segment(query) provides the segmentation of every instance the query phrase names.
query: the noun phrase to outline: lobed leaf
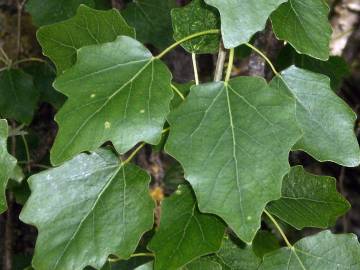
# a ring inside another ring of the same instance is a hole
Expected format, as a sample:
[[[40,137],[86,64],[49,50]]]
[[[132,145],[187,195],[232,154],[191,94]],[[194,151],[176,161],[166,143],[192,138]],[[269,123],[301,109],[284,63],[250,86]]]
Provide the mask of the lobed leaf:
[[[321,0],[288,0],[287,2],[282,4],[271,16],[272,23],[274,32],[277,37],[288,42],[300,53],[306,54],[318,59],[325,60],[329,59],[329,46],[332,30],[328,18],[329,8],[326,2]]]
[[[129,27],[119,12],[120,11],[114,9],[105,11],[93,9],[84,5],[80,5],[75,16],[65,21],[42,27],[37,31],[37,38],[43,49],[43,54],[47,56],[53,61],[57,68],[57,71],[60,75],[64,70],[73,66],[76,61],[77,50],[85,46],[96,44],[100,44],[113,41],[120,35],[135,37],[135,32],[133,28]]]
[[[59,164],[84,151],[94,150],[107,141],[111,141],[119,153],[124,153],[132,148],[137,143],[143,141],[152,144],[156,144],[160,141],[162,129],[165,122],[165,118],[169,111],[169,105],[173,94],[170,86],[171,75],[166,66],[159,60],[153,57],[149,51],[141,44],[130,37],[120,36],[113,42],[81,48],[78,52],[77,63],[63,74],[57,78],[54,84],[56,89],[66,95],[68,99],[55,118],[60,128],[51,151],[51,160],[53,164]]]
[[[337,235],[332,234],[330,231],[324,231],[315,235],[306,237],[295,243],[292,249],[285,247],[264,256],[264,260],[259,269],[260,270],[286,270],[290,269],[295,270],[327,270],[331,269],[346,270],[355,270],[360,268],[360,247],[356,236],[351,234]]]
[[[61,166],[30,176],[29,183],[32,193],[20,216],[21,220],[38,228],[39,235],[37,241],[33,265],[36,270],[81,270],[88,265],[98,269],[106,262],[108,256],[112,254],[124,259],[128,258],[134,251],[143,233],[152,228],[154,203],[149,195],[148,186],[151,178],[144,171],[133,165],[120,163],[118,157],[109,150],[101,149],[92,153],[79,155]]]
[[[354,167],[360,164],[360,149],[354,131],[354,124],[356,115],[347,104],[334,93],[330,87],[330,81],[328,77],[308,71],[292,66],[281,73],[281,78],[275,77],[271,84],[272,88],[285,93],[290,93],[296,100],[296,117],[298,122],[304,133],[303,137],[295,145],[294,149],[303,150],[311,155],[320,161],[332,161],[345,166]]]
[[[185,172],[185,178],[191,183],[197,197],[200,211],[216,214],[223,218],[241,239],[247,242],[251,242],[260,226],[261,214],[267,202],[279,198],[281,194],[281,183],[283,176],[289,171],[288,157],[289,151],[300,137],[301,132],[296,123],[295,112],[295,104],[293,99],[276,91],[271,91],[265,80],[255,77],[237,77],[228,83],[220,82],[209,83],[193,87],[185,102],[168,117],[171,129],[165,150],[181,163]]]
[[[26,4],[26,11],[30,13],[34,24],[39,27],[39,26],[51,24],[68,19],[74,15],[77,9],[81,4],[85,4],[92,7],[95,5],[94,0],[45,0],[47,1],[41,0],[28,0]]]
[[[279,200],[269,203],[267,210],[289,224],[298,229],[309,227],[326,228],[332,226],[336,222],[337,218],[345,213],[349,210],[350,206],[346,199],[339,194],[336,189],[336,180],[331,177],[313,175],[305,171],[302,166],[296,166],[291,168],[289,174],[284,177],[282,189],[282,196]]]
[[[155,234],[149,245],[149,249],[155,253],[155,259],[154,270],[175,270],[185,265],[198,257],[215,252],[220,248],[222,238],[223,238],[225,227],[221,220],[215,216],[207,214],[203,214],[199,212],[195,198],[190,188],[183,184],[170,198],[166,199],[162,202],[162,214],[159,228]]]
[[[255,33],[264,29],[267,20],[270,15],[280,4],[285,2],[287,0],[210,0],[205,0],[206,3],[215,7],[219,10],[221,18],[221,28],[222,36],[225,48],[233,48],[244,43],[248,42]]]

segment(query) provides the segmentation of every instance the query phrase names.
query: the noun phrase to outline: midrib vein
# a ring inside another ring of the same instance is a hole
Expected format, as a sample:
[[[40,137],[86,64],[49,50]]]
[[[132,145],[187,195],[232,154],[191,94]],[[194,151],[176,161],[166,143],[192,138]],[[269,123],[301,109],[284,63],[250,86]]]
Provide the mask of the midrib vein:
[[[85,125],[96,115],[100,112],[101,112],[104,107],[123,89],[130,83],[131,83],[151,64],[154,60],[154,58],[151,58],[148,63],[147,63],[132,77],[124,84],[117,90],[111,95],[109,96],[102,106],[101,106],[84,121],[81,125],[76,131],[75,133],[66,145],[66,146],[63,147],[61,152],[56,156],[58,157],[63,155],[63,154],[67,149],[73,142],[80,132]]]
[[[63,257],[74,239],[80,230],[82,226],[85,221],[94,210],[97,204],[103,195],[114,179],[117,175],[120,170],[121,169],[122,169],[124,165],[119,163],[119,167],[116,169],[114,173],[104,187],[102,188],[93,204],[89,210],[86,214],[81,220],[79,224],[71,237],[64,248],[62,252],[55,263],[52,269],[52,270],[56,270]]]

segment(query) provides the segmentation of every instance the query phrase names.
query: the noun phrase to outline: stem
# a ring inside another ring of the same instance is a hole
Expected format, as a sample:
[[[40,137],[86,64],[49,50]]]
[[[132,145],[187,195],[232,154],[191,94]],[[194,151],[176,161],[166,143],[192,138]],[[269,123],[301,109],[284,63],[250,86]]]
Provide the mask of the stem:
[[[140,257],[144,256],[149,257],[154,257],[154,254],[152,253],[136,253],[134,254],[133,254],[129,257]]]
[[[234,57],[234,48],[231,48],[230,51],[229,57],[227,70],[225,79],[225,83],[229,83],[228,82],[231,76],[231,72],[233,67]]]
[[[195,81],[196,85],[199,85],[199,79],[197,67],[196,54],[194,53],[192,53],[192,60],[194,72]]]
[[[226,51],[223,46],[223,44],[224,43],[220,42],[218,55],[217,62],[215,70],[214,79],[214,81],[220,81],[222,78],[224,65],[226,57]]]
[[[130,155],[126,160],[121,163],[122,166],[125,165],[131,161],[136,155],[146,144],[145,142],[144,142],[140,144]],[[167,128],[162,130],[161,134],[163,134],[167,133],[170,129],[171,128]]]
[[[268,57],[258,49],[254,46],[248,43],[245,43],[245,45],[249,47],[261,56],[268,64],[269,65],[276,76],[281,77],[281,76],[276,70],[274,66]]]
[[[30,162],[31,162],[29,149],[27,141],[24,135],[21,135],[22,140],[24,145],[25,151],[26,152],[27,164],[26,166],[29,173],[31,172],[31,167]]]
[[[14,62],[13,65],[15,65],[26,62],[34,62],[32,61],[46,63],[46,61],[40,58],[33,57],[29,57],[31,58],[28,58],[20,60]]]
[[[265,209],[264,208],[264,212],[269,218],[273,223],[281,235],[285,242],[287,246],[291,249],[293,248],[293,247],[286,236],[284,232],[278,223],[272,215]]]
[[[185,97],[184,96],[177,87],[172,84],[171,85],[172,90],[173,89],[175,93],[177,93],[182,100],[185,100]]]
[[[131,255],[130,258],[137,257],[152,257],[156,256],[152,253],[135,253]],[[111,262],[117,262],[122,260],[124,259],[118,258],[108,258],[108,261]]]
[[[212,30],[208,30],[200,32],[195,33],[184,38],[174,43],[167,48],[154,58],[159,59],[162,57],[177,46],[184,42],[200,36],[212,34],[219,34],[221,30],[217,29],[210,29]]]

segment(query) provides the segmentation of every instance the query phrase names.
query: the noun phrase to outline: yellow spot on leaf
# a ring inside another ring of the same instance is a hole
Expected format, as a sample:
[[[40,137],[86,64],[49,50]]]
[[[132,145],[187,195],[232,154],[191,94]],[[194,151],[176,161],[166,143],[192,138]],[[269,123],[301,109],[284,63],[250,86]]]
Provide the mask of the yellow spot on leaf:
[[[91,94],[90,98],[91,96],[91,98],[95,98],[96,94]]]
[[[104,123],[105,130],[106,129],[110,129],[111,127],[111,123],[107,121]]]

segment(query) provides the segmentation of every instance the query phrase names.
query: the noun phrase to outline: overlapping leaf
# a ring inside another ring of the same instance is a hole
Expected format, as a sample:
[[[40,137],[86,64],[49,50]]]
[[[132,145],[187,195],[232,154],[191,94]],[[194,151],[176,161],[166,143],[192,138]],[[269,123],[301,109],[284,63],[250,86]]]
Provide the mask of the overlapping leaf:
[[[150,52],[141,44],[130,37],[120,36],[116,41],[99,45],[88,46],[79,50],[77,63],[63,74],[57,78],[54,84],[55,88],[69,97],[65,104],[56,116],[56,120],[59,125],[59,131],[51,152],[51,159],[53,164],[58,164],[83,151],[96,149],[106,141],[111,141],[119,153],[125,153],[141,140],[151,144],[156,144],[160,141],[162,129],[172,96],[172,91],[170,86],[171,75],[167,68],[160,60],[153,58]]]
[[[292,66],[281,73],[282,78],[277,77],[272,81],[271,85],[274,90],[276,89],[284,93],[288,92],[297,100],[296,113],[297,121],[305,134],[294,148],[305,151],[320,161],[332,161],[345,166],[353,167],[359,165],[360,161],[360,153],[359,146],[354,131],[354,123],[357,116],[346,103],[341,99],[331,90],[329,78],[323,75],[297,68]]]
[[[212,260],[211,258],[207,257],[202,257],[190,263],[182,268],[180,269],[183,270],[222,270],[222,268],[220,264]]]
[[[68,20],[47,26],[41,27],[37,33],[37,38],[41,46],[42,46],[44,55],[48,56],[56,65],[58,73],[62,73],[66,69],[70,67],[75,63],[77,50],[87,45],[98,44],[114,41],[118,35],[123,35],[135,37],[135,33],[133,28],[129,27],[118,11],[114,9],[106,11],[95,10],[84,5],[80,5],[75,16]]]
[[[275,235],[267,231],[261,230],[256,234],[252,246],[252,248],[254,252],[259,258],[263,258],[264,255],[280,248],[279,242]]]
[[[225,240],[227,241],[223,241],[223,244],[217,255],[228,268],[232,270],[257,270],[261,262],[260,258],[256,256],[251,246],[247,245],[240,247],[229,240]]]
[[[336,191],[336,180],[330,177],[313,175],[307,172],[300,166],[293,167],[288,175],[284,177],[282,189],[282,195],[281,199],[270,203],[267,208],[270,212],[291,225],[299,229],[306,227],[326,228],[333,225],[338,217],[344,214],[350,208],[350,204]]]
[[[40,95],[39,102],[46,102],[52,105],[57,109],[58,109],[65,103],[66,97],[60,93],[55,90],[52,85],[56,76],[55,68],[48,63],[35,63],[25,68],[25,72],[32,75],[35,88],[37,89]]]
[[[26,4],[26,11],[30,13],[32,17],[33,23],[37,26],[47,25],[50,24],[65,20],[73,16],[80,4],[85,4],[92,7],[95,5],[94,0],[45,0],[47,1],[39,0],[28,0]]]
[[[220,20],[219,15],[216,9],[205,4],[203,0],[195,0],[186,6],[181,8],[176,8],[171,11],[173,30],[174,28],[174,39],[179,40],[192,34],[212,29],[219,29],[220,25]],[[190,52],[199,54],[204,53],[214,53],[218,51],[220,40],[220,35],[205,35],[180,44],[181,46]]]
[[[205,0],[206,3],[215,7],[219,10],[221,18],[221,29],[223,41],[226,48],[232,48],[244,43],[248,42],[253,35],[264,28],[267,20],[270,15],[280,4],[285,2],[287,0],[259,0],[255,1],[251,0]]]
[[[323,74],[329,77],[331,82],[331,88],[336,92],[338,91],[342,83],[343,79],[350,75],[350,69],[344,58],[337,56],[330,56],[327,61],[322,61],[303,54],[298,54],[290,45],[286,45],[281,51],[277,59],[277,63],[278,69],[283,70],[294,64],[298,67],[304,69],[314,72]]]
[[[313,236],[306,237],[295,243],[292,249],[286,247],[268,254],[264,257],[264,261],[258,270],[286,270],[290,269],[295,270],[317,270],[342,269],[355,270],[360,268],[360,246],[356,236],[351,234],[337,235],[332,234],[330,231],[324,231]]]
[[[7,208],[6,197],[5,192],[8,180],[11,176],[14,170],[16,165],[16,161],[14,157],[11,156],[8,152],[7,147],[8,129],[8,125],[6,120],[0,119],[0,214],[4,212]]]
[[[32,193],[21,215],[21,219],[26,223],[35,225],[39,231],[33,265],[36,270],[80,270],[89,265],[99,269],[106,262],[108,255],[113,254],[124,259],[130,256],[135,249],[142,234],[152,228],[154,203],[148,193],[148,186],[150,178],[146,173],[135,166],[119,164],[119,158],[109,150],[101,149],[90,154],[81,154],[70,161],[57,168],[51,169],[32,176],[29,180]]]
[[[128,23],[136,29],[137,37],[140,42],[154,44],[157,48],[162,49],[170,45],[173,41],[172,37],[171,16],[170,12],[172,8],[176,7],[176,0],[137,0],[128,4],[126,8],[122,13]]]
[[[0,115],[3,117],[13,119],[21,123],[30,124],[33,117],[34,112],[39,96],[39,92],[34,86],[33,82],[32,77],[21,70],[17,69],[8,69],[0,73]]]
[[[260,217],[267,202],[279,198],[281,193],[281,183],[283,176],[289,171],[288,155],[291,148],[301,136],[301,132],[296,124],[294,100],[288,96],[271,90],[263,79],[254,77],[240,77],[232,80],[227,84],[222,82],[210,83],[193,87],[186,101],[168,117],[171,128],[170,134],[165,150],[174,157],[183,165],[185,172],[185,177],[191,184],[198,200],[200,211],[216,214],[223,218],[242,240],[251,242],[260,226]]]
[[[213,215],[205,214],[200,213],[190,187],[182,185],[171,197],[162,202],[162,211],[160,227],[151,241],[148,248],[156,254],[154,268],[156,270],[176,270],[200,256],[215,252],[220,248],[222,238],[224,234],[225,226],[219,218]]]
[[[313,57],[324,60],[328,59],[329,55],[329,44],[332,31],[328,18],[329,8],[325,1],[317,0],[287,0],[289,1],[281,5],[271,16],[272,23],[274,32],[279,39],[285,40],[292,44],[299,53],[307,54]]]

